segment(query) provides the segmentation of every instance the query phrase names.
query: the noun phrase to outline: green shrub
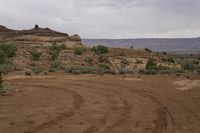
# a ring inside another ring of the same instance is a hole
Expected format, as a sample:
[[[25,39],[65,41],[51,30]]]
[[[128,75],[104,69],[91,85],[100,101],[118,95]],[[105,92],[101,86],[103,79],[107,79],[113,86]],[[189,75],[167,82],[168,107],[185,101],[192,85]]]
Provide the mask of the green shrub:
[[[3,82],[2,74],[0,72],[0,88],[2,88]]]
[[[0,45],[0,50],[2,54],[3,52],[3,56],[9,58],[10,58],[16,55],[17,49],[16,45],[15,45],[11,43],[3,43],[1,44]]]
[[[162,54],[164,55],[168,55],[167,52],[163,52]]]
[[[98,65],[100,69],[105,70],[110,70],[110,64],[106,63],[101,63]]]
[[[80,47],[74,49],[74,54],[78,55],[82,55],[85,50],[84,48]]]
[[[109,61],[108,56],[104,55],[99,55],[99,59],[98,57],[100,63],[110,63],[110,59]]]
[[[137,59],[136,62],[136,64],[143,64],[143,61]]]
[[[31,76],[31,71],[25,71],[25,75],[27,76]]]
[[[85,59],[85,63],[91,66],[92,64],[93,66],[93,59],[90,57],[89,57]]]
[[[34,61],[38,61],[41,55],[41,53],[35,50],[31,50],[33,51],[29,51],[30,55],[31,55],[31,59]]]
[[[105,54],[109,52],[108,47],[102,45],[98,45],[98,46],[92,48],[92,52],[93,51],[98,54]]]
[[[145,48],[145,52],[146,51],[150,53],[152,53],[152,50],[148,49],[150,48]]]
[[[35,67],[31,69],[33,70],[32,71],[36,74],[39,74],[43,72],[44,70],[45,72],[45,69],[41,67]]]
[[[126,68],[121,69],[119,70],[119,74],[130,74],[134,73],[134,71]]]
[[[170,58],[167,58],[167,61],[170,63],[174,63],[175,62],[173,58],[172,57],[168,57]]]
[[[146,69],[149,70],[157,70],[157,63],[155,63],[154,59],[149,59],[146,65]]]
[[[122,68],[123,67],[124,67],[128,65],[129,65],[129,61],[127,59],[123,58],[121,61]]]
[[[56,61],[52,63],[50,69],[49,67],[49,72],[55,72],[60,70],[64,70],[64,68],[61,64],[60,62]]]
[[[4,82],[3,82],[0,87],[0,95],[5,96],[13,96],[15,92],[14,91],[10,86],[8,83]]]
[[[77,65],[78,66],[69,66],[65,68],[65,72],[67,73],[80,74],[95,73],[97,73],[98,70],[99,72],[98,68],[94,67],[85,66],[81,66]]]
[[[0,64],[0,72],[5,73],[7,73],[13,71],[15,68],[13,64],[9,63],[7,64]]]
[[[64,44],[60,44],[54,43],[50,46],[49,53],[51,56],[52,60],[56,60],[59,56],[60,52],[65,49],[66,49],[66,46]]]

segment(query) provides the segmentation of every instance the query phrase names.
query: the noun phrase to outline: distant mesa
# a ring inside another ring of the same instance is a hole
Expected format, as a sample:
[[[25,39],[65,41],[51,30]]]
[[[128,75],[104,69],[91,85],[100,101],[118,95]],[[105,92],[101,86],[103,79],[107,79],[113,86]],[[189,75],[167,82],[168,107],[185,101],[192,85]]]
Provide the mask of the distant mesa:
[[[81,42],[81,39],[79,35],[77,34],[70,36],[66,33],[58,32],[53,30],[49,28],[40,28],[38,24],[36,24],[33,29],[25,30],[13,30],[1,25],[0,26],[0,39],[1,43],[3,41],[46,41],[44,42],[53,41],[58,41],[62,42],[71,41],[76,41]]]

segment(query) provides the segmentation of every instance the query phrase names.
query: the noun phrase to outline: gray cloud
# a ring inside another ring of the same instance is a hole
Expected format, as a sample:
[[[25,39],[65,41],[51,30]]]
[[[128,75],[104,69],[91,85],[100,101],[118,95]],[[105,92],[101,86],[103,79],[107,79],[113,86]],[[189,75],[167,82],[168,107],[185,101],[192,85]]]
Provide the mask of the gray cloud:
[[[0,0],[0,24],[17,29],[21,29],[32,28],[34,24],[38,24],[44,27],[49,27],[64,32],[72,34],[78,33],[85,38],[126,38],[149,37],[191,37],[200,36],[200,0],[36,0],[32,1],[24,0]]]

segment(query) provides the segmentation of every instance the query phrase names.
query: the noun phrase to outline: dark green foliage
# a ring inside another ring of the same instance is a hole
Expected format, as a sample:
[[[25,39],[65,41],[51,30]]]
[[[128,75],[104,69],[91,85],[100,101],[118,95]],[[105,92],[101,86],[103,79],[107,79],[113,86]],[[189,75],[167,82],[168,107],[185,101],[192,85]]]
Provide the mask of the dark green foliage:
[[[35,67],[31,69],[33,70],[32,71],[36,74],[39,74],[43,72],[44,70],[45,72],[45,69],[41,67]]]
[[[11,43],[3,43],[1,44],[0,45],[0,52],[4,54],[2,55],[6,58],[10,58],[15,56],[16,54],[17,49],[16,45],[15,45]]]
[[[80,47],[74,49],[74,54],[78,55],[82,55],[85,50],[84,48]]]
[[[49,67],[49,72],[55,72],[60,70],[64,70],[64,68],[61,64],[60,62],[56,61],[52,63],[50,69]]]
[[[137,59],[136,62],[136,64],[143,64],[143,61]]]
[[[146,51],[150,53],[152,53],[152,50],[148,49],[150,48],[145,48],[145,52]]]
[[[146,68],[148,70],[157,70],[157,63],[155,63],[154,59],[149,59],[147,63]]]
[[[167,61],[170,63],[175,63],[174,59],[172,57],[168,57],[170,58],[167,58]]]
[[[129,61],[127,59],[123,58],[121,61],[122,68],[123,67],[124,67],[128,65],[129,65]]]
[[[163,52],[163,55],[167,55],[167,52]]]
[[[99,55],[99,62],[102,63],[110,63],[110,60],[109,62],[108,56],[104,55]]]
[[[31,50],[33,51],[29,51],[30,55],[31,55],[31,59],[34,61],[38,61],[40,59],[41,53],[36,50]]]
[[[92,48],[92,52],[93,51],[98,54],[105,54],[109,52],[108,47],[102,45],[98,45],[98,46]]]
[[[86,66],[81,66],[77,65],[78,66],[69,66],[65,68],[65,72],[75,74],[83,74],[92,73],[96,73],[100,70],[97,69],[99,68]]]
[[[110,64],[106,63],[101,63],[98,65],[100,69],[105,70],[110,70]]]
[[[0,90],[2,88],[3,82],[2,75],[0,71]]]
[[[56,60],[59,56],[60,52],[65,49],[66,49],[66,46],[64,44],[60,44],[54,43],[50,46],[50,50],[49,53],[51,56],[52,60]]]
[[[134,71],[129,69],[123,68],[119,70],[119,74],[130,74],[134,73]]]
[[[85,59],[85,63],[91,66],[92,64],[93,66],[93,59],[90,57],[89,57]]]

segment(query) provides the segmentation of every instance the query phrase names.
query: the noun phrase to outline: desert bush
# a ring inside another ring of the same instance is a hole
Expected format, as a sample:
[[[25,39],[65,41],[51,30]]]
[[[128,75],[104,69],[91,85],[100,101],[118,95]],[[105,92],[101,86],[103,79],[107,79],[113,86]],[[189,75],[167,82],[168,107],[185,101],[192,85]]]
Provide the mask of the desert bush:
[[[97,66],[101,69],[104,70],[110,70],[110,64],[106,63],[101,63]]]
[[[0,46],[0,50],[4,57],[10,58],[16,55],[17,49],[16,45],[11,43],[1,43]]]
[[[121,74],[130,74],[134,73],[134,71],[126,68],[123,68],[119,70],[118,73]]]
[[[153,69],[148,70],[146,69],[139,69],[138,73],[139,72],[140,74],[144,74],[151,75],[149,74],[153,75],[151,74],[157,74],[157,70]]]
[[[146,69],[149,70],[157,70],[157,63],[155,63],[154,59],[149,59],[146,65]]]
[[[173,58],[172,57],[168,57],[167,60],[169,63],[174,63],[175,62]]]
[[[87,57],[85,60],[85,63],[91,66],[92,64],[93,66],[93,59],[91,57]]]
[[[39,74],[43,72],[44,70],[45,72],[45,69],[41,67],[35,67],[31,69],[33,70],[32,71],[36,74]]]
[[[137,59],[136,62],[136,64],[143,64],[143,61]]]
[[[164,55],[168,55],[167,52],[163,52],[162,54]]]
[[[93,51],[98,54],[105,54],[109,52],[108,47],[102,45],[98,45],[98,46],[92,48],[92,52]]]
[[[74,54],[78,55],[82,55],[85,50],[85,49],[81,47],[78,47],[74,49]]]
[[[0,95],[5,96],[10,96],[14,95],[14,91],[7,82],[2,82],[0,85]]]
[[[145,52],[146,51],[150,53],[152,53],[152,50],[148,49],[150,48],[145,48]]]
[[[40,59],[41,53],[36,50],[31,50],[33,51],[29,51],[30,55],[31,55],[31,59],[34,61],[38,61]]]
[[[9,63],[7,64],[0,64],[0,72],[5,73],[7,73],[13,71],[15,68],[13,64]]]
[[[110,63],[110,61],[108,57],[109,56],[103,55],[99,55],[99,58],[98,59],[100,63]]]
[[[74,66],[69,66],[65,68],[65,72],[67,73],[80,74],[95,73],[97,73],[98,70],[99,72],[98,68],[94,67],[86,66],[81,66],[78,65]]]
[[[51,56],[52,60],[56,60],[59,56],[60,52],[65,49],[66,49],[66,46],[64,44],[60,44],[54,43],[50,46],[49,53]]]
[[[121,63],[122,67],[124,67],[128,65],[129,65],[129,61],[125,58],[123,58],[122,60],[121,58]]]
[[[64,70],[65,69],[61,64],[60,62],[56,61],[52,63],[49,69],[49,72],[55,72],[60,70]]]
[[[25,71],[25,75],[27,76],[31,76],[31,71]]]

